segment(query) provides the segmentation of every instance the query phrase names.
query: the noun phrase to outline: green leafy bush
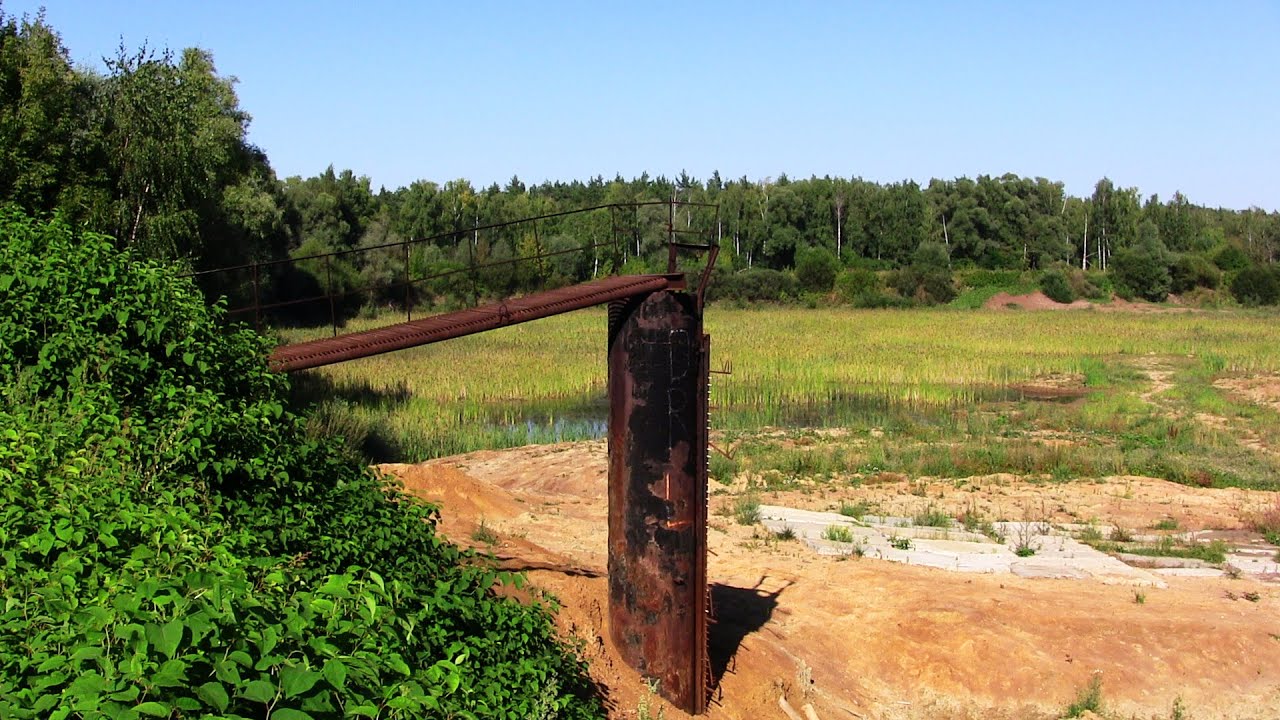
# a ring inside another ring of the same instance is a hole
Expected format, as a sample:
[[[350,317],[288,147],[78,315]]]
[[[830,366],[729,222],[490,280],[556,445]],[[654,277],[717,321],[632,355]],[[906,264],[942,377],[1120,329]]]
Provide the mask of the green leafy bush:
[[[362,466],[336,441],[308,436],[304,421],[283,405],[287,379],[265,369],[266,341],[248,330],[223,330],[220,310],[207,310],[197,289],[163,267],[118,254],[104,236],[76,233],[62,221],[34,222],[12,210],[2,210],[0,222],[0,517],[0,717],[268,717],[282,719],[365,717],[597,717],[603,713],[580,659],[557,642],[548,600],[516,603],[497,590],[522,583],[459,551],[435,534],[436,509],[415,501]]]
[[[1144,236],[1135,246],[1121,249],[1114,253],[1110,269],[1118,290],[1124,295],[1131,297],[1135,296],[1153,302],[1165,301],[1170,290],[1171,282],[1167,252],[1157,236]],[[1145,228],[1151,223],[1143,223]]]
[[[735,301],[748,303],[785,301],[798,295],[798,286],[794,276],[786,272],[764,268],[751,268],[717,277],[717,281],[710,284],[708,288],[708,299]]]
[[[872,270],[861,268],[852,268],[839,273],[835,280],[835,291],[844,302],[854,302],[855,298],[867,294],[880,293],[883,287],[878,275]]]
[[[985,288],[989,287],[1002,288],[1019,284],[1021,280],[1021,272],[1014,270],[998,270],[978,269],[965,272],[961,275],[960,280],[963,285],[968,288]]]
[[[808,291],[818,293],[827,293],[831,291],[839,269],[839,263],[835,256],[827,249],[820,247],[806,249],[799,254],[796,260],[795,271],[796,280],[801,288]]]
[[[1066,274],[1059,269],[1045,271],[1041,277],[1040,286],[1046,296],[1058,303],[1072,303],[1076,298],[1076,294]]]
[[[951,273],[943,269],[913,265],[890,274],[889,283],[903,298],[910,298],[923,305],[932,305],[950,302],[957,294]]]
[[[1170,269],[1171,277],[1171,293],[1184,294],[1196,288],[1216,289],[1221,281],[1222,272],[1203,256],[1192,254],[1183,254],[1176,259]]]
[[[1250,266],[1251,262],[1247,254],[1239,247],[1233,244],[1225,244],[1212,253],[1211,259],[1218,268],[1226,272],[1240,271]]]
[[[1230,285],[1231,294],[1242,304],[1247,305],[1272,305],[1280,303],[1280,268],[1272,266],[1253,266],[1244,269],[1237,273]]]

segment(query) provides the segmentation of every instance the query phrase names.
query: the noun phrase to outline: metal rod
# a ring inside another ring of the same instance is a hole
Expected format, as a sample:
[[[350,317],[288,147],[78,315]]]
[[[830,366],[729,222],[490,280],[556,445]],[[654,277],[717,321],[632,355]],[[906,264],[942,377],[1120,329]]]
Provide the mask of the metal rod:
[[[674,222],[675,202],[674,198],[668,205],[668,211],[667,230],[668,236],[667,240],[668,244],[668,265],[667,272],[672,273],[676,272],[677,262],[676,248],[674,244]]]
[[[255,316],[255,328],[260,334],[262,331],[262,322],[260,306],[259,287],[259,269],[256,263],[253,267],[252,280],[253,278],[253,305]]]
[[[328,295],[333,333],[334,338],[337,336],[336,310],[333,293],[332,266],[331,256],[326,256],[326,268],[327,280],[326,291]]]

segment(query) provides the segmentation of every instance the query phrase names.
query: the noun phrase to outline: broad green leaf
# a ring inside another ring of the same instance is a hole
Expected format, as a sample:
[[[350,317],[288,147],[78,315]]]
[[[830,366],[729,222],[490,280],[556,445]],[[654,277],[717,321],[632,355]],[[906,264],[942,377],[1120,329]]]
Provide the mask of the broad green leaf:
[[[271,683],[261,680],[256,680],[248,682],[238,694],[242,697],[255,702],[266,703],[270,702],[276,697],[277,691],[276,686]]]
[[[199,686],[196,690],[197,696],[212,706],[220,712],[224,712],[229,704],[229,697],[224,687],[218,682],[212,681]]]
[[[174,619],[160,627],[159,641],[155,643],[158,649],[169,658],[173,658],[182,639],[185,627],[180,620]]]
[[[285,697],[289,698],[296,697],[310,690],[323,677],[320,673],[298,666],[285,666],[280,669],[280,681]]]
[[[335,658],[326,661],[323,666],[321,671],[326,681],[335,689],[341,691],[345,686],[345,682],[347,675],[347,670],[345,665],[339,660]]]
[[[275,710],[271,713],[270,720],[314,720],[310,714],[303,711],[290,708],[280,708]]]
[[[137,705],[132,709],[141,714],[156,717],[167,717],[171,711],[170,707],[166,704],[153,701],[149,701]]]

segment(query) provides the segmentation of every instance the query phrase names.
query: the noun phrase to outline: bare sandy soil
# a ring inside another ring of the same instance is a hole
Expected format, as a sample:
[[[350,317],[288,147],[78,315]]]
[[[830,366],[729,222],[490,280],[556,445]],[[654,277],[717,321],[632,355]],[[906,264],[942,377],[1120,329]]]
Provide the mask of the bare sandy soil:
[[[819,556],[798,542],[763,541],[759,529],[741,526],[725,515],[731,494],[711,497],[709,578],[715,616],[711,644],[717,686],[709,718],[785,718],[777,700],[784,695],[796,709],[810,703],[819,718],[1057,718],[1095,674],[1100,675],[1107,717],[1171,718],[1177,701],[1187,718],[1280,718],[1280,586],[1249,578],[1167,577],[1167,588],[1142,590],[1092,581],[963,574],[878,560]],[[606,639],[606,447],[602,441],[480,452],[421,464],[382,466],[414,493],[443,505],[442,532],[466,546],[481,521],[500,536],[492,551],[504,567],[528,571],[530,579],[562,600],[561,629],[584,640],[593,675],[605,689],[612,717],[634,718],[645,705],[648,717],[680,718],[686,715],[651,696],[641,678],[621,661]],[[1031,505],[1057,523],[1093,520],[1141,529],[1171,517],[1185,530],[1216,528],[1239,533],[1245,513],[1275,497],[1271,494],[1186,487],[1148,478],[1120,477],[1089,482],[1034,486],[1013,476],[992,476],[961,483],[888,476],[859,488],[811,487],[762,497],[769,504],[825,510],[845,501],[876,501],[884,511],[910,514],[926,502],[954,513],[976,505],[990,516],[1013,515]]]
[[[1110,301],[1095,303],[1081,298],[1070,303],[1060,303],[1052,300],[1039,290],[1031,293],[1016,295],[1000,292],[988,299],[982,306],[986,309],[1061,310],[1084,309],[1096,309],[1100,311],[1125,312],[1195,312],[1194,308],[1180,306],[1181,299],[1174,295],[1170,295],[1168,301],[1177,307],[1141,302],[1128,301],[1114,296]]]

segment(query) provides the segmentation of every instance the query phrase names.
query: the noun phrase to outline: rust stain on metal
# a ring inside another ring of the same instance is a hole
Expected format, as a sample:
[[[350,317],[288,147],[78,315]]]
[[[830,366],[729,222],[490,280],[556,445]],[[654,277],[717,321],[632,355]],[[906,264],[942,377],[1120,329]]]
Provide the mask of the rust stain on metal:
[[[277,347],[269,358],[270,367],[279,371],[297,371],[432,343],[529,321],[665,289],[681,289],[686,284],[682,275],[615,276],[470,309],[435,316],[378,329]]]
[[[707,339],[702,332],[701,313],[695,295],[658,291],[643,298],[617,302],[610,306],[609,355],[609,540],[610,636],[624,659],[645,677],[657,680],[660,694],[690,713],[704,711],[708,693],[706,550]]]

